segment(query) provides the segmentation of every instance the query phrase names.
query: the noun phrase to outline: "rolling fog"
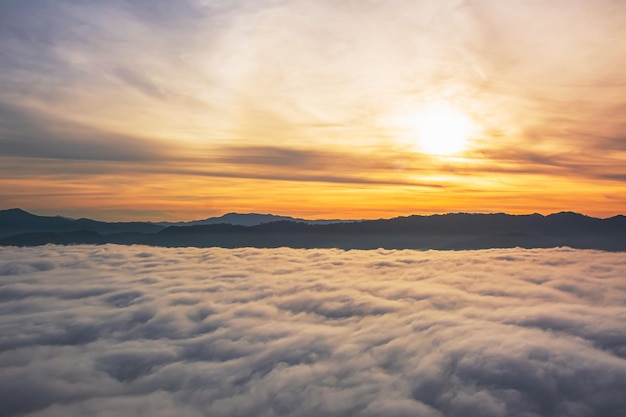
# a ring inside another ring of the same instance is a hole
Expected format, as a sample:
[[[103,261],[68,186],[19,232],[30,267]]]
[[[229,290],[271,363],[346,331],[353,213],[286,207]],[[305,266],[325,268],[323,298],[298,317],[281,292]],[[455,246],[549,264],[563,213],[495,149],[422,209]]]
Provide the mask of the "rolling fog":
[[[626,254],[573,249],[506,249],[452,252],[399,250],[366,251],[273,249],[176,249],[108,245],[104,246],[48,246],[0,249],[0,416],[236,416],[240,417],[301,416],[482,416],[626,416]]]

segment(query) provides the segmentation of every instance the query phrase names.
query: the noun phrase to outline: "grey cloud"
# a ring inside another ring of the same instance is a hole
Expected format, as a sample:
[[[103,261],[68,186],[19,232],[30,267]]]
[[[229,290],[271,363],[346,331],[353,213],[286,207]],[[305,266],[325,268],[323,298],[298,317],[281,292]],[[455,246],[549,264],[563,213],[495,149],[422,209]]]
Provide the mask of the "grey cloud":
[[[112,72],[119,79],[147,96],[157,99],[162,99],[165,97],[164,92],[147,78],[128,68],[119,67]]]
[[[240,178],[347,184],[397,185],[414,187],[443,188],[442,184],[401,179],[391,171],[388,162],[375,158],[359,158],[354,155],[338,153],[275,147],[226,147],[215,150],[207,150],[205,158],[193,158],[177,155],[172,146],[145,142],[137,138],[130,138],[98,132],[90,131],[85,140],[71,137],[47,137],[48,143],[36,143],[22,132],[4,140],[0,139],[0,150],[4,149],[8,156],[0,159],[2,163],[0,170],[6,178],[17,178],[33,175],[64,177],[70,175],[84,176],[105,174],[132,175],[166,174],[226,178]],[[242,153],[241,159],[235,155],[237,150]],[[65,160],[59,165],[59,159]]]
[[[626,151],[626,135],[621,137],[615,138],[603,138],[606,140],[600,143],[605,147],[606,150],[615,150]]]
[[[338,159],[340,155],[313,150],[303,150],[277,147],[261,146],[250,146],[246,147],[227,147],[216,150],[216,159],[222,162],[246,165],[263,165],[289,168],[314,169],[322,171],[326,170],[329,163],[332,163],[333,159]]]
[[[626,182],[626,173],[622,174],[603,174],[601,177],[605,179],[617,181],[622,182]]]
[[[256,166],[262,166],[293,169],[297,168],[303,171],[337,172],[350,171],[370,172],[379,171],[389,171],[397,168],[400,161],[408,158],[405,154],[383,151],[376,153],[359,151],[358,149],[348,152],[340,150],[328,150],[298,148],[287,146],[251,146],[223,146],[209,149],[205,152],[212,154],[211,160],[222,163]],[[417,170],[418,164],[422,166],[432,162],[426,158],[414,156],[410,160],[416,165],[410,168]]]
[[[68,159],[106,161],[136,161],[162,159],[164,154],[164,146],[147,140],[85,127],[75,123],[16,106],[0,103],[0,153],[6,156],[36,158]]]
[[[199,20],[206,17],[199,9],[185,2],[147,1],[127,1],[89,2],[65,0],[61,1],[18,2],[12,1],[2,2],[0,8],[0,55],[7,58],[0,61],[1,92],[16,103],[35,102],[69,111],[88,111],[105,114],[110,108],[106,100],[113,94],[120,98],[119,106],[133,100],[133,90],[156,102],[165,99],[178,100],[188,106],[198,106],[198,101],[179,91],[173,83],[171,74],[166,68],[181,70],[182,60],[198,33],[190,28],[205,27]],[[139,100],[134,106],[147,106],[146,100]]]
[[[176,27],[180,28],[193,23],[198,23],[197,20],[203,15],[202,10],[203,8],[191,1],[186,0],[184,1],[173,2],[166,0],[135,0],[133,1],[120,1],[121,4],[130,11],[132,15],[145,22],[153,26],[157,29]],[[222,3],[220,2],[208,2],[211,3]],[[237,3],[237,1],[231,3]]]
[[[452,172],[469,174],[476,173],[499,173],[540,174],[553,176],[574,177],[596,180],[609,180],[622,181],[626,176],[623,163],[617,155],[602,151],[603,143],[609,148],[615,147],[616,140],[606,139],[589,146],[594,148],[587,152],[582,149],[576,152],[559,152],[543,153],[535,151],[531,151],[514,146],[509,146],[505,149],[480,150],[473,153],[476,158],[488,160],[488,164],[471,167],[462,167],[451,165],[446,166],[445,170]]]
[[[222,177],[229,178],[253,178],[286,181],[319,182],[352,184],[395,185],[436,188],[443,188],[441,184],[399,179],[392,170],[394,166],[392,162],[399,155],[391,154],[371,155],[274,146],[223,146],[205,150],[207,154],[206,159],[181,160],[176,168],[160,167],[160,171],[175,174]],[[223,166],[222,170],[203,168],[208,161],[212,165]],[[228,170],[228,167],[237,167],[237,170]]]
[[[626,389],[626,289],[623,284],[626,267],[624,254],[563,248],[536,250],[513,249],[455,252],[303,250],[287,249],[220,249],[125,247],[111,245],[26,248],[5,248],[0,255],[0,312],[0,416],[134,415],[233,416],[516,416],[620,416],[626,409],[623,393]]]
[[[423,182],[407,181],[393,178],[385,179],[371,178],[366,176],[346,175],[330,175],[323,173],[315,174],[311,174],[295,172],[287,172],[249,171],[232,172],[230,171],[219,171],[199,169],[169,169],[168,172],[180,174],[213,177],[236,178],[251,178],[295,182],[314,182],[331,183],[350,184],[395,185],[435,188],[443,188],[441,184]]]

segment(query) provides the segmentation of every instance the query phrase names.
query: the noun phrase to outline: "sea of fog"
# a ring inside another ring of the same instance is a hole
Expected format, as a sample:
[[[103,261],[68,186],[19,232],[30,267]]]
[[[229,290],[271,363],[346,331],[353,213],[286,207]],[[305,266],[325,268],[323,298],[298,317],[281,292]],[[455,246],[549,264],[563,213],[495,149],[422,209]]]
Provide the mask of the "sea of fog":
[[[148,417],[223,416],[249,417],[290,416],[439,416],[487,417],[494,416],[626,416],[626,254],[564,248],[532,250],[514,249],[467,251],[243,249],[169,248],[110,246],[54,246],[0,249],[0,416],[144,416]]]

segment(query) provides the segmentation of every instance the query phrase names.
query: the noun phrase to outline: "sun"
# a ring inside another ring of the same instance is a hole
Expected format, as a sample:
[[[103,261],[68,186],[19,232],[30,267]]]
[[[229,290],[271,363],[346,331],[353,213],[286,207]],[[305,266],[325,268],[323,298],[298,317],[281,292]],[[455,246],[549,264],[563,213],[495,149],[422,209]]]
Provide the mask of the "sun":
[[[466,149],[469,140],[477,129],[476,123],[466,114],[446,102],[439,101],[430,103],[419,109],[406,119],[409,136],[415,142],[415,146],[420,152],[435,155],[455,155]]]

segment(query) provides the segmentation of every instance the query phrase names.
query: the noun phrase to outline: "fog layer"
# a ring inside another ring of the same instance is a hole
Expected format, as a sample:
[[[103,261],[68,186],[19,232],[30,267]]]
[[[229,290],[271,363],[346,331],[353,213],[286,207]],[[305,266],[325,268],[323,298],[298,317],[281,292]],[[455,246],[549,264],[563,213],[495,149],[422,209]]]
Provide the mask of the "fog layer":
[[[362,251],[270,249],[175,249],[111,246],[53,246],[0,249],[0,416],[249,416],[452,416],[626,416],[626,254],[566,249],[509,249],[449,252],[427,251]]]

